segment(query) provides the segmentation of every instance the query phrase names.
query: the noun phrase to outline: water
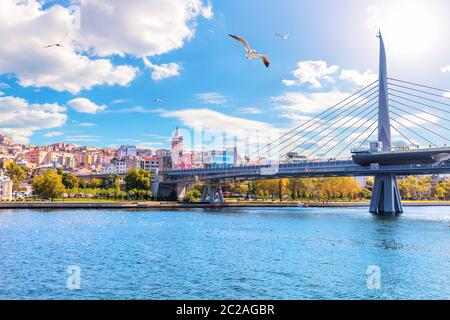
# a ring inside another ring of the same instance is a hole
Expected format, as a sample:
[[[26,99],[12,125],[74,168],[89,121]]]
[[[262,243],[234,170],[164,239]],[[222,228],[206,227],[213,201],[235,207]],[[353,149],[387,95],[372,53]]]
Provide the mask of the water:
[[[376,218],[367,213],[367,209],[288,208],[157,211],[114,211],[74,210],[58,211],[20,210],[0,210],[0,298],[9,299],[343,299],[450,299],[450,207],[408,208],[401,218]],[[380,267],[380,289],[369,289],[367,283],[367,268],[372,265]],[[68,269],[71,264],[81,269],[79,290],[67,289]]]

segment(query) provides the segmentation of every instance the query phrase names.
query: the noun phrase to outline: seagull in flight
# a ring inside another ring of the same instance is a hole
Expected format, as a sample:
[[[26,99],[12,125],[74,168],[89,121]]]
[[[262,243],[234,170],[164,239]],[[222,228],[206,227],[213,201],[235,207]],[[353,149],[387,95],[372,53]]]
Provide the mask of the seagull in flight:
[[[275,32],[275,35],[284,40],[288,40],[290,35],[290,33],[288,33],[284,35],[281,34],[277,32]]]
[[[250,47],[247,41],[241,37],[236,35],[229,34],[229,36],[243,44],[245,49],[247,53],[246,58],[250,60],[251,59],[255,58],[259,58],[263,61],[264,65],[268,68],[270,65],[270,61],[268,57],[264,55],[260,54],[256,51],[250,48]]]
[[[153,102],[156,103],[162,103],[164,101],[163,98],[155,98]]]
[[[64,41],[68,34],[67,32],[66,32],[63,38],[62,38],[60,42],[53,44],[45,46],[44,47],[44,48],[59,47],[63,47],[63,45],[62,45]]]

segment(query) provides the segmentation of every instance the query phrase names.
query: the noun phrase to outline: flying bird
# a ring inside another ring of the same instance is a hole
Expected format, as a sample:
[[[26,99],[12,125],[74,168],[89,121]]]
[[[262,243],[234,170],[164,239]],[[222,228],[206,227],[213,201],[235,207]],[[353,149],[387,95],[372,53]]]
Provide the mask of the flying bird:
[[[155,103],[162,103],[163,102],[163,98],[156,98],[152,101]]]
[[[288,33],[284,35],[283,35],[279,33],[275,32],[275,35],[284,40],[288,40],[290,35],[290,33]]]
[[[57,43],[45,46],[44,47],[44,48],[59,47],[63,47],[63,45],[62,45],[64,41],[68,34],[67,32],[66,32],[63,38]]]
[[[245,49],[247,53],[246,58],[250,60],[251,59],[255,58],[259,58],[263,61],[264,65],[268,68],[270,65],[270,61],[268,57],[264,55],[260,54],[255,50],[251,49],[247,41],[241,37],[236,35],[233,35],[229,34],[229,36],[243,44]]]

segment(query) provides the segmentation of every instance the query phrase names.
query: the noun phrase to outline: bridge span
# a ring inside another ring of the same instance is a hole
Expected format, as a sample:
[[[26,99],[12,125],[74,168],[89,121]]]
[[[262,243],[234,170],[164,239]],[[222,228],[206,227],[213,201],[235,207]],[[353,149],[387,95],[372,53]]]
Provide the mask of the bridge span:
[[[264,150],[267,154],[276,148],[276,152],[281,158],[287,148],[292,147],[291,151],[300,150],[305,159],[320,159],[331,158],[336,159],[356,143],[360,146],[353,149],[351,160],[330,160],[306,161],[298,163],[284,163],[280,161],[269,165],[251,166],[220,167],[186,170],[170,170],[162,172],[154,179],[152,190],[156,196],[161,185],[176,185],[177,194],[182,198],[187,186],[198,183],[204,184],[202,200],[214,203],[224,201],[221,189],[221,184],[231,180],[244,180],[290,178],[355,176],[375,176],[370,209],[370,213],[382,215],[395,215],[403,212],[400,194],[397,184],[397,176],[436,174],[450,174],[450,148],[446,147],[450,139],[450,128],[437,122],[442,120],[448,122],[450,92],[440,89],[388,77],[386,55],[383,39],[380,32],[379,36],[380,46],[379,76],[377,80],[335,105],[316,115],[283,135],[273,142],[258,150],[258,154]],[[405,139],[410,147],[399,151],[393,146],[391,128],[397,138]],[[361,150],[362,146],[370,140],[377,131],[376,141],[369,150]],[[419,149],[419,140],[429,148]],[[431,137],[439,138],[438,144],[431,141]],[[345,146],[342,150],[336,149]]]

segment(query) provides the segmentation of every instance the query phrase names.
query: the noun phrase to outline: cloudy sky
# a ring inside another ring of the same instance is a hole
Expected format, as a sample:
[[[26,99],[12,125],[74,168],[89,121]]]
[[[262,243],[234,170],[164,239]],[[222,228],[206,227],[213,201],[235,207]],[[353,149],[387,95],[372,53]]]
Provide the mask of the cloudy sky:
[[[37,144],[64,142],[105,147],[132,144],[144,147],[159,148],[168,145],[168,139],[177,125],[187,130],[208,129],[219,132],[225,131],[243,135],[246,130],[286,130],[346,97],[374,80],[378,71],[378,42],[375,36],[377,27],[382,28],[388,52],[389,72],[393,77],[450,89],[450,2],[443,0],[406,0],[386,1],[366,0],[318,1],[276,0],[210,0],[79,0],[75,1],[1,0],[0,8],[0,132],[13,136],[17,142]],[[260,61],[247,61],[242,46],[228,37],[229,33],[242,35],[260,52],[270,56],[273,65],[267,70]],[[287,41],[276,37],[273,32],[292,33]],[[62,47],[44,47],[61,41]]]

